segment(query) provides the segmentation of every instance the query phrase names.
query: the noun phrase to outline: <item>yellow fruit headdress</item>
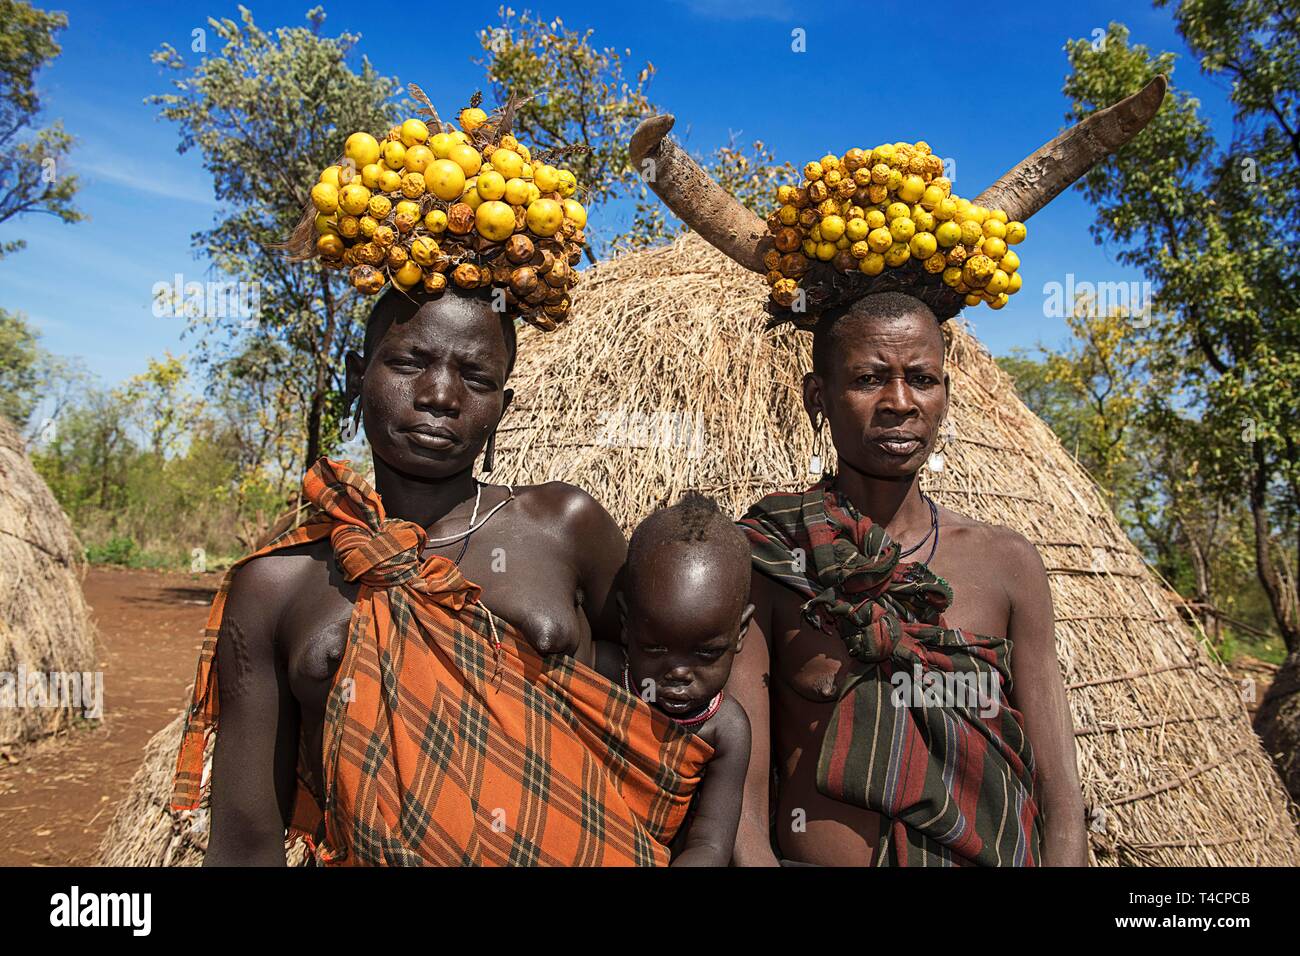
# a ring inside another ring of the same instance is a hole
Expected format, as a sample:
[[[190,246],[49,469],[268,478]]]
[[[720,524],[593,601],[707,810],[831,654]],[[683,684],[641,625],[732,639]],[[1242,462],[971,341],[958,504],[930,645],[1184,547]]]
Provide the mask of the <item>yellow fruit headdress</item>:
[[[503,109],[490,117],[481,107],[478,92],[459,116],[459,128],[442,123],[426,95],[413,83],[408,91],[422,106],[420,114],[378,135],[363,131],[348,135],[340,160],[323,170],[310,192],[310,205],[285,248],[296,262],[317,257],[325,266],[346,270],[353,287],[366,294],[380,293],[390,282],[398,289],[440,293],[450,285],[463,290],[497,289],[507,308],[541,329],[552,330],[567,319],[583,245],[587,211],[574,196],[579,187],[573,172],[562,167],[564,155],[584,147],[572,147],[552,156],[534,155],[510,133],[518,100],[512,95]]]
[[[926,143],[885,143],[870,150],[854,149],[805,164],[801,183],[779,186],[774,210],[765,222],[733,198],[667,137],[675,117],[661,114],[641,122],[628,147],[634,167],[654,169],[648,184],[680,219],[733,260],[766,277],[771,290],[768,306],[772,325],[788,322],[811,329],[819,314],[877,292],[900,291],[924,301],[942,322],[958,313],[964,304],[1001,308],[1020,287],[1019,256],[1012,248],[1026,237],[1025,221],[1096,164],[1131,140],[1156,114],[1167,90],[1165,77],[1159,75],[1138,92],[1071,127],[1018,164],[973,201],[954,196],[942,162]]]

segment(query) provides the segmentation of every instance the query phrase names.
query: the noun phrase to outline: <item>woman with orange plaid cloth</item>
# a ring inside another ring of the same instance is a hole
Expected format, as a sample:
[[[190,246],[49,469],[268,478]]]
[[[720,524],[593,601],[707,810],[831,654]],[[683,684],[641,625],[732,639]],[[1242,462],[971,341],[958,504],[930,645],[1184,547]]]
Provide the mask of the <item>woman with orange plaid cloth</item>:
[[[486,446],[489,471],[493,437],[513,395],[505,385],[515,357],[514,319],[480,294],[409,295],[391,290],[380,299],[368,321],[362,353],[347,356],[347,390],[374,454],[374,490],[343,463],[322,458],[304,478],[308,519],[232,569],[213,607],[176,780],[175,808],[198,808],[202,794],[204,742],[220,720],[211,773],[211,836],[205,863],[284,865],[286,834],[305,837],[322,864],[468,865],[664,865],[710,748],[638,699],[589,669],[593,638],[620,640],[611,586],[626,556],[625,538],[608,513],[584,491],[560,482],[514,488],[479,482],[472,469]]]

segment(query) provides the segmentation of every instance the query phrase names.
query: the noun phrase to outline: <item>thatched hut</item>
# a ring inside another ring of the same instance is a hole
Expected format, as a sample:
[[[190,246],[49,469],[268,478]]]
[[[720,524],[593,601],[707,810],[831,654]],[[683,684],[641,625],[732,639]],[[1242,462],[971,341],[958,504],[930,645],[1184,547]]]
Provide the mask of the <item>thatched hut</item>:
[[[1038,545],[1049,572],[1055,601],[1058,649],[1068,688],[1091,827],[1091,856],[1097,864],[1154,865],[1297,864],[1300,846],[1287,798],[1249,723],[1235,682],[1181,619],[1088,478],[1049,429],[1020,402],[1009,379],[969,333],[951,330],[949,356],[953,395],[945,468],[927,486],[941,503],[981,519],[1010,526]],[[810,362],[810,336],[793,330],[763,332],[763,283],[692,234],[665,248],[622,256],[586,272],[571,322],[555,333],[523,332],[512,384],[517,396],[498,437],[495,480],[519,483],[562,479],[586,488],[628,529],[646,512],[691,488],[703,490],[737,515],[766,491],[804,486],[812,433],[799,399],[799,383]],[[158,734],[106,843],[106,861],[118,863],[197,863],[203,822],[170,817],[163,804],[181,728],[178,721]]]
[[[0,415],[0,596],[0,696],[0,750],[36,739],[70,726],[73,719],[85,713],[85,706],[69,701],[57,682],[58,706],[50,695],[49,675],[77,675],[95,670],[95,633],[80,589],[84,570],[83,550],[58,502],[26,456],[23,439],[13,424]],[[29,693],[37,676],[45,678],[45,700]]]

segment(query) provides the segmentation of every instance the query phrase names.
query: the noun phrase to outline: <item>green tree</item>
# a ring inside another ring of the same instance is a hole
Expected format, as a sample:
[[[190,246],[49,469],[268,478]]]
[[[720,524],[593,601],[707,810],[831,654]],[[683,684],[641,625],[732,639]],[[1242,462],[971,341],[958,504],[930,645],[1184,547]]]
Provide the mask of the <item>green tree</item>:
[[[1298,513],[1300,509],[1300,422],[1293,384],[1300,375],[1300,310],[1295,291],[1296,265],[1279,250],[1290,245],[1286,211],[1295,203],[1274,194],[1275,185],[1249,181],[1234,153],[1220,153],[1209,125],[1199,116],[1197,100],[1174,88],[1157,118],[1127,149],[1090,171],[1082,186],[1097,209],[1094,237],[1119,241],[1122,261],[1140,268],[1153,282],[1162,320],[1152,324],[1148,337],[1153,370],[1182,393],[1205,425],[1196,457],[1210,485],[1224,490],[1246,488],[1254,526],[1257,571],[1282,636],[1293,653],[1300,652],[1300,608],[1296,598]],[[1157,72],[1173,73],[1172,54],[1150,55],[1143,46],[1129,46],[1127,29],[1112,23],[1103,44],[1079,40],[1067,46],[1073,70],[1065,85],[1077,119],[1133,90]],[[1293,103],[1300,94],[1300,76],[1292,76]]]
[[[0,308],[0,412],[21,428],[25,426],[39,399],[38,388],[41,380],[40,369],[40,349],[37,335],[29,326],[24,315]]]
[[[174,73],[175,92],[148,99],[181,129],[180,151],[199,150],[225,212],[212,229],[194,235],[195,245],[223,274],[256,284],[256,320],[225,310],[189,318],[190,327],[201,333],[197,362],[218,371],[229,358],[278,342],[281,361],[260,363],[257,368],[294,379],[293,395],[301,397],[305,444],[299,466],[308,465],[338,438],[344,353],[358,346],[370,301],[354,292],[344,275],[323,268],[315,261],[293,265],[271,246],[287,238],[299,221],[321,169],[341,158],[343,142],[352,131],[385,131],[397,116],[398,80],[381,76],[365,57],[356,69],[350,64],[359,35],[323,36],[324,13],[319,7],[307,12],[308,26],[262,31],[248,10],[240,6],[240,21],[211,19],[209,23],[224,47],[191,67],[170,44],[153,54],[155,61]]]
[[[514,117],[514,130],[536,155],[557,155],[571,147],[580,147],[564,154],[562,164],[573,171],[583,191],[581,198],[589,208],[619,196],[630,195],[639,179],[628,163],[627,144],[636,125],[654,110],[645,92],[655,71],[649,61],[630,79],[624,72],[624,59],[631,57],[630,49],[596,48],[591,42],[594,31],[570,31],[558,17],[552,20],[503,7],[499,9],[500,23],[479,33],[484,55],[479,61],[498,101],[503,104],[512,92],[523,99]],[[589,226],[587,253],[589,261],[604,255],[612,240]]]
[[[1193,432],[1203,444],[1188,450],[1214,499],[1244,490],[1253,533],[1254,565],[1288,655],[1258,715],[1257,729],[1277,760],[1292,794],[1300,797],[1300,429],[1295,383],[1300,377],[1300,268],[1286,251],[1295,247],[1300,219],[1300,120],[1300,61],[1296,53],[1300,6],[1293,0],[1186,0],[1174,10],[1175,23],[1207,74],[1227,83],[1234,112],[1233,140],[1222,145],[1199,113],[1199,102],[1174,88],[1157,117],[1126,149],[1093,169],[1083,180],[1083,189],[1097,209],[1094,238],[1119,243],[1121,260],[1142,270],[1155,285],[1157,306],[1165,318],[1151,327],[1152,367],[1196,413],[1202,426]],[[1073,71],[1064,85],[1077,119],[1137,88],[1156,72],[1173,74],[1174,56],[1130,44],[1126,27],[1112,23],[1102,42],[1079,40],[1066,45]]]
[[[20,0],[0,0],[0,224],[24,214],[45,213],[70,223],[84,218],[71,204],[78,187],[77,177],[61,170],[61,166],[74,142],[57,121],[41,129],[36,126],[41,106],[35,83],[36,73],[62,51],[54,36],[68,25],[65,13],[48,13]],[[25,246],[23,239],[0,242],[0,258]]]

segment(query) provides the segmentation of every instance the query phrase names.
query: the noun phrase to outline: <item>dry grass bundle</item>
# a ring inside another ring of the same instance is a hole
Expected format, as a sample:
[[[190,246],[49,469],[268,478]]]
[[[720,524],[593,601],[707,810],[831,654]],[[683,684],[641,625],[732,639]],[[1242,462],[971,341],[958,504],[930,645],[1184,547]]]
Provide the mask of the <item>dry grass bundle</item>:
[[[84,566],[81,546],[56,499],[26,457],[23,440],[13,425],[0,415],[0,596],[0,673],[15,675],[21,667],[26,674],[58,672],[68,674],[95,670],[94,630],[80,589]],[[66,705],[56,707],[0,706],[0,748],[39,738],[68,726],[85,708]],[[26,700],[23,686],[14,689]]]
[[[945,451],[947,466],[928,486],[944,505],[1021,531],[1040,548],[1053,585],[1059,653],[1069,693],[1090,820],[1092,861],[1101,864],[1148,865],[1297,864],[1300,846],[1284,791],[1251,729],[1237,686],[1180,618],[1087,477],[1044,424],[1022,405],[1004,373],[967,333],[953,328],[950,345],[953,437]],[[736,515],[769,490],[805,487],[811,431],[801,407],[799,383],[811,360],[810,337],[790,328],[764,333],[763,283],[692,235],[667,248],[621,257],[587,271],[575,300],[575,321],[548,335],[525,329],[511,385],[518,395],[498,435],[495,481],[521,483],[565,479],[590,491],[625,528],[691,487],[712,495]],[[106,843],[108,861],[125,863],[196,862],[198,842],[191,836],[185,853],[161,850],[174,835],[163,801],[179,738],[179,722],[160,732]]]

